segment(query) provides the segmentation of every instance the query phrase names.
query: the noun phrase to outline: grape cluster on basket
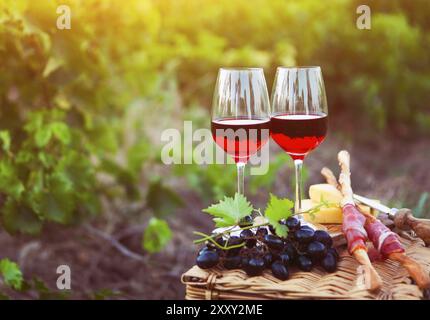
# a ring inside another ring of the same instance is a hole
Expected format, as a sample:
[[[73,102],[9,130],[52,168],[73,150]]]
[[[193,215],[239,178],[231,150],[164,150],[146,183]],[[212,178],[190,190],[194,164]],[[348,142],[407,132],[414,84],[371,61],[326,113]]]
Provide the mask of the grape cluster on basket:
[[[288,279],[292,268],[296,267],[303,271],[311,271],[314,266],[320,266],[328,272],[335,272],[339,255],[334,247],[332,239],[326,231],[313,229],[306,225],[302,226],[299,219],[293,216],[278,222],[289,229],[287,237],[278,237],[272,225],[256,227],[252,226],[253,218],[249,216],[244,218],[239,226],[239,231],[225,234],[214,235],[213,239],[217,243],[209,242],[199,251],[196,261],[197,265],[203,269],[211,268],[220,265],[227,269],[242,269],[250,276],[260,275],[265,269],[269,269],[275,277],[281,280]],[[229,248],[228,251],[221,248]],[[233,233],[238,235],[231,235]]]

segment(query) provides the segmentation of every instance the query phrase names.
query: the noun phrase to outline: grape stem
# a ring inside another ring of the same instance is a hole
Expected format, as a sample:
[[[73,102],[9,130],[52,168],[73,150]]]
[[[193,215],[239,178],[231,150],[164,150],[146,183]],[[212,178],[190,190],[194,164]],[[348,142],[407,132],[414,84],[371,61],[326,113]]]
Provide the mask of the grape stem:
[[[221,236],[229,234],[234,231],[238,231],[236,230],[232,230],[232,228],[229,229],[224,231],[220,233],[214,235],[210,235],[200,232],[194,231],[193,233],[203,237],[193,241],[194,244],[198,244],[202,243],[206,241],[210,241],[211,242],[217,247],[224,250],[228,250],[244,246],[246,244],[244,243],[236,245],[228,246],[226,241],[226,245],[222,246],[217,243],[215,239],[220,237]],[[247,226],[245,227],[241,227],[237,230],[246,230],[269,225],[269,223],[268,222],[260,224]]]
[[[217,243],[215,239],[219,238],[221,236],[229,234],[234,231],[251,229],[269,225],[269,221],[264,223],[260,224],[241,227],[237,230],[233,230],[237,225],[232,226],[228,229],[220,233],[214,235],[210,235],[200,232],[194,231],[193,233],[202,237],[193,241],[194,244],[198,244],[202,243],[206,241],[210,241],[212,243],[217,247],[223,250],[228,250],[241,247],[245,245],[245,243],[239,244],[237,245],[227,246],[227,243],[223,246]],[[306,213],[311,214],[311,218],[321,207],[332,207],[337,205],[327,202],[322,197],[320,203],[313,207],[307,210],[293,214],[295,215]],[[260,210],[255,210],[262,216]]]

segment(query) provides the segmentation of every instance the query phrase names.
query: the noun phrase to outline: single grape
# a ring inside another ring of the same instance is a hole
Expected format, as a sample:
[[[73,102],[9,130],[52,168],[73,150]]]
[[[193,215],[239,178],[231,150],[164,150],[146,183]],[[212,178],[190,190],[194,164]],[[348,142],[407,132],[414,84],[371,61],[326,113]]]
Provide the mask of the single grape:
[[[250,229],[245,229],[247,230],[243,230],[240,234],[240,238],[245,239],[246,243],[246,246],[249,248],[251,248],[255,246],[257,241],[254,234]]]
[[[224,246],[226,244],[226,240],[225,240],[221,237],[220,237],[215,240],[217,243],[218,244],[221,246]]]
[[[244,240],[237,236],[230,236],[230,237],[227,241],[227,245],[230,246],[242,244],[244,241]]]
[[[215,251],[206,250],[201,254],[197,257],[196,262],[197,266],[198,266],[203,269],[206,269],[211,268],[217,265],[219,261],[219,256],[217,252]]]
[[[236,269],[240,267],[241,263],[241,257],[239,256],[229,256],[231,257],[226,257],[223,262],[223,266],[227,269]]]
[[[328,253],[330,253],[337,259],[335,260],[339,260],[339,254],[336,249],[332,247],[333,248],[329,248],[328,251]]]
[[[202,247],[198,252],[197,256],[198,256],[207,251],[211,251],[213,249],[209,249],[206,245],[205,247]]]
[[[265,261],[265,266],[269,269],[272,264],[274,260],[274,257],[272,253],[268,252],[263,256],[264,263]]]
[[[283,249],[284,245],[284,243],[281,238],[277,237],[278,236],[267,234],[269,235],[264,236],[264,241],[270,249],[278,250],[279,251]]]
[[[298,218],[293,216],[294,217],[289,217],[286,221],[286,225],[291,233],[299,229],[301,224],[299,219]]]
[[[328,272],[333,272],[335,271],[337,266],[337,262],[336,258],[332,253],[328,253],[322,260],[321,262],[321,266]]]
[[[304,226],[295,232],[294,236],[296,241],[300,243],[309,243],[313,240],[314,236],[314,230],[306,228]]]
[[[266,227],[259,227],[256,232],[256,235],[259,237],[263,238],[264,236],[268,234],[268,231]]]
[[[289,274],[288,269],[281,261],[275,261],[271,266],[271,268],[273,275],[277,278],[281,280],[286,280],[289,278]]]
[[[297,266],[303,271],[311,271],[313,267],[313,263],[311,259],[305,255],[299,255],[297,259]]]
[[[315,231],[313,228],[308,225],[304,225],[299,228],[301,229],[305,229]]]
[[[294,261],[296,259],[297,255],[297,251],[295,247],[290,241],[286,242],[284,246],[284,250],[289,256],[292,261]]]
[[[279,254],[279,259],[283,264],[287,266],[288,265],[292,262],[290,257],[287,252],[283,252]]]
[[[244,239],[247,238],[255,236],[253,235],[255,234],[251,231],[253,230],[247,229],[243,230],[242,230],[240,234],[240,238]]]
[[[240,264],[243,269],[249,264],[249,258],[245,256],[241,257],[241,262]]]
[[[271,225],[267,226],[269,227],[269,232],[270,230],[271,234],[276,235],[275,228]]]
[[[239,226],[242,227],[244,227],[249,226],[253,224],[253,220],[252,216],[249,215],[244,217],[239,221]]]
[[[302,254],[306,253],[308,245],[307,243],[297,243],[297,251]]]
[[[331,237],[328,232],[321,230],[316,230],[314,233],[314,240],[317,241],[318,241],[324,244],[328,247],[331,247],[333,243],[333,241]]]
[[[243,243],[245,241],[237,236],[231,236],[227,241],[227,246],[239,245]],[[234,248],[226,250],[227,255],[232,256],[234,256],[240,253],[241,247],[236,247],[238,248]]]
[[[325,257],[327,253],[327,249],[325,245],[323,243],[316,241],[314,241],[310,243],[307,248],[307,253],[310,258],[314,261],[319,261]]]
[[[246,273],[250,276],[255,276],[260,275],[263,271],[265,267],[265,264],[263,259],[261,258],[255,257],[257,258],[253,258],[249,259],[248,264],[244,267],[243,267]]]
[[[430,288],[427,288],[423,290],[423,300],[430,300]]]
[[[236,256],[240,254],[242,248],[232,248],[234,249],[225,250],[226,256]]]

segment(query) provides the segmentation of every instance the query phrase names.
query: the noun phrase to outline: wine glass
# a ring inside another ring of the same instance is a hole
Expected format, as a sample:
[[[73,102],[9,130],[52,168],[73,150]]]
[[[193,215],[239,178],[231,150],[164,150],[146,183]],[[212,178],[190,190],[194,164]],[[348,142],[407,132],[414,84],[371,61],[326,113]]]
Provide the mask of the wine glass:
[[[213,138],[218,146],[219,146],[234,159],[237,167],[237,192],[243,194],[244,192],[244,172],[245,166],[251,156],[257,152],[269,139],[270,107],[268,93],[264,75],[262,68],[221,68],[219,71],[213,98],[211,128]]]
[[[318,65],[308,67],[279,67],[277,70],[274,83],[272,90],[272,111],[270,125],[270,134],[273,140],[287,153],[291,156],[294,161],[295,169],[295,191],[296,195],[295,212],[300,213],[302,208],[301,204],[302,184],[301,177],[303,160],[307,154],[321,144],[325,137],[327,132],[328,122],[328,110],[325,89],[321,69]]]

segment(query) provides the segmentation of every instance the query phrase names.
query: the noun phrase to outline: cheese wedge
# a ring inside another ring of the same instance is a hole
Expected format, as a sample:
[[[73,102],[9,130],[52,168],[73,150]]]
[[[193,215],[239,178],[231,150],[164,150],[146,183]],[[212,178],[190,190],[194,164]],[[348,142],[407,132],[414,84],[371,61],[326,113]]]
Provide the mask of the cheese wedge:
[[[339,207],[333,207],[325,208],[327,207],[322,207],[316,212],[313,215],[306,213],[303,214],[303,218],[307,221],[311,223],[330,224],[342,224],[342,210],[339,205]],[[302,202],[302,211],[306,211],[318,205],[320,201],[316,202],[311,199],[303,199]],[[375,215],[376,213],[369,207],[362,205],[358,205],[359,209],[365,212]]]
[[[309,196],[312,201],[317,202],[321,202],[322,200],[326,201],[330,203],[339,203],[342,199],[342,193],[335,187],[329,184],[314,184],[316,185],[311,185],[309,189]]]

